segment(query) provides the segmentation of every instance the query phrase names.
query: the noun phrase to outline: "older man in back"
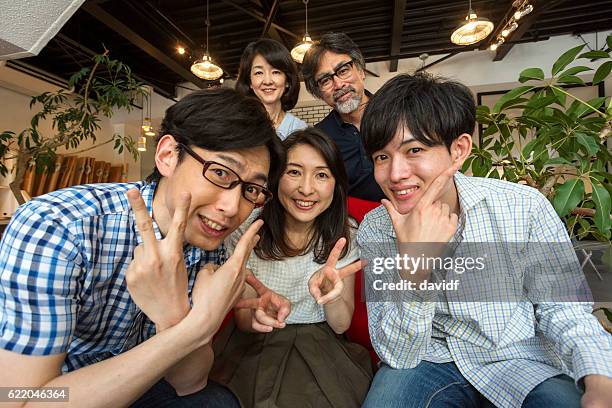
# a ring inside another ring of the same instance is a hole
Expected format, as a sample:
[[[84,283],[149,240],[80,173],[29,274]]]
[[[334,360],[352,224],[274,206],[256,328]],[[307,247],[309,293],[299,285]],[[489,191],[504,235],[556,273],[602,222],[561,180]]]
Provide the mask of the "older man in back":
[[[363,199],[377,201],[385,197],[373,176],[373,166],[366,154],[361,140],[360,127],[362,115],[371,95],[365,88],[365,61],[357,45],[344,33],[329,33],[324,35],[318,43],[309,49],[304,59],[302,70],[307,90],[314,96],[326,102],[333,110],[320,122],[316,125],[335,141],[342,155],[349,178],[349,195]]]

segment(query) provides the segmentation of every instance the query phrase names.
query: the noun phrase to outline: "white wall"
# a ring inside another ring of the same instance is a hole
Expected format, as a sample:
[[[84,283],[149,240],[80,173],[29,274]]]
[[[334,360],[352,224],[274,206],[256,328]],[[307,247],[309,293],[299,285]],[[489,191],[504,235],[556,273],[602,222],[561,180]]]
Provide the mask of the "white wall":
[[[29,109],[30,98],[45,91],[55,92],[58,87],[5,66],[0,66],[0,101],[2,105],[0,112],[0,131],[11,130],[17,133],[29,126],[29,122],[35,111]],[[111,119],[101,118],[101,129],[97,135],[97,142],[99,143],[109,139],[115,133],[127,134],[135,139],[140,135],[141,117],[141,110],[135,107],[132,111],[122,110],[115,113]],[[94,157],[99,160],[108,161],[114,165],[128,163],[129,167],[128,177],[130,181],[139,180],[148,174],[141,174],[141,165],[140,160],[134,161],[130,154],[125,152],[121,154],[114,150],[112,143],[92,149],[81,154]],[[174,102],[154,93],[152,97],[152,123],[157,130],[165,111]],[[51,128],[50,123],[42,123],[40,127],[44,134],[50,134]],[[78,151],[95,145],[92,141],[88,141],[80,144]],[[150,137],[148,145],[150,151],[154,146],[154,137]],[[0,178],[0,185],[6,185],[9,181]],[[62,153],[65,149],[61,148],[57,152]],[[142,158],[147,158],[148,154],[144,154]],[[147,163],[146,169],[150,168]]]
[[[493,61],[495,53],[489,50],[465,52],[456,55],[427,69],[429,73],[458,80],[473,89],[484,90],[503,89],[517,82],[519,74],[523,69],[533,67],[541,67],[549,76],[552,65],[561,54],[571,48],[584,43],[577,37],[567,35],[554,37],[545,41],[515,45],[502,61]],[[378,74],[379,78],[370,75],[366,75],[366,88],[374,93],[388,80],[400,73],[412,73],[422,66],[422,61],[417,58],[399,60],[398,72],[389,72],[389,62],[379,62],[366,64],[367,69]],[[309,94],[302,82],[298,106],[307,106],[319,101]],[[586,34],[582,36],[591,48],[595,49],[595,34]],[[600,47],[604,44],[606,36],[612,33],[598,33],[598,43]],[[592,63],[588,60],[580,60],[578,65],[596,67],[601,63]],[[445,56],[435,54],[427,59],[426,64],[431,63]],[[493,85],[504,84],[501,88]],[[589,51],[587,47],[582,51]]]

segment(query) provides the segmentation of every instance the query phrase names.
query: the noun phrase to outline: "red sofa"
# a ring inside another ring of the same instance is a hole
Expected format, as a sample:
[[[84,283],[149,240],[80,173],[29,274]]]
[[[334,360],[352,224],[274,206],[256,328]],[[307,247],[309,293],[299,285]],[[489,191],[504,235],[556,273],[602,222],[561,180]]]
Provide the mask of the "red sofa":
[[[358,271],[355,277],[355,308],[350,328],[347,332],[347,336],[350,340],[363,346],[369,351],[374,365],[378,363],[379,359],[372,347],[369,334],[368,327],[367,311],[365,300],[365,294],[363,290],[363,271]],[[366,213],[382,204],[378,202],[367,201],[349,196],[348,203],[349,214],[359,222],[361,222]]]

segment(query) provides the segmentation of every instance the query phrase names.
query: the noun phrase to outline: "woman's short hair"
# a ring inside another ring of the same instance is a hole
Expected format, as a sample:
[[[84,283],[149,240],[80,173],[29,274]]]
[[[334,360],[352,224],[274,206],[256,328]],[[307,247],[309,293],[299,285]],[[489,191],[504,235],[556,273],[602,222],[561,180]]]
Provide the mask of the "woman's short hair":
[[[282,110],[287,111],[293,109],[297,102],[299,96],[300,84],[297,67],[286,47],[274,40],[270,39],[262,39],[249,43],[242,53],[240,64],[239,71],[235,89],[243,95],[256,96],[251,88],[250,75],[253,61],[257,55],[261,55],[270,65],[284,73],[286,77],[286,87],[281,99]]]
[[[325,263],[337,240],[343,237],[347,239],[347,244],[344,248],[341,257],[345,256],[348,252],[351,240],[351,225],[349,219],[347,202],[348,192],[348,181],[343,160],[334,142],[324,132],[312,127],[292,132],[282,143],[287,153],[295,147],[302,145],[310,146],[320,154],[329,168],[335,180],[333,196],[330,206],[317,217],[314,223],[314,231],[307,245],[303,248],[296,249],[291,247],[287,239],[285,231],[286,221],[286,211],[278,197],[279,184],[284,170],[270,177],[270,188],[274,195],[273,199],[265,205],[260,217],[265,222],[259,232],[260,238],[255,248],[256,255],[262,259],[275,260],[306,254],[313,251],[315,262],[321,264]],[[286,166],[286,160],[282,165],[285,170]]]

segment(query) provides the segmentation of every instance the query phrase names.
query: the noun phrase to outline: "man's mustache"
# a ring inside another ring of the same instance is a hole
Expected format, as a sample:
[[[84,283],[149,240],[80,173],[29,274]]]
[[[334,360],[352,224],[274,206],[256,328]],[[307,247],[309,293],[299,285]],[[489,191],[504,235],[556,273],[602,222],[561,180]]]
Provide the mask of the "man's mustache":
[[[334,91],[333,97],[335,102],[340,98],[346,94],[350,92],[351,92],[355,93],[356,91],[353,86],[349,86],[345,88],[343,88],[341,89],[335,92]]]

